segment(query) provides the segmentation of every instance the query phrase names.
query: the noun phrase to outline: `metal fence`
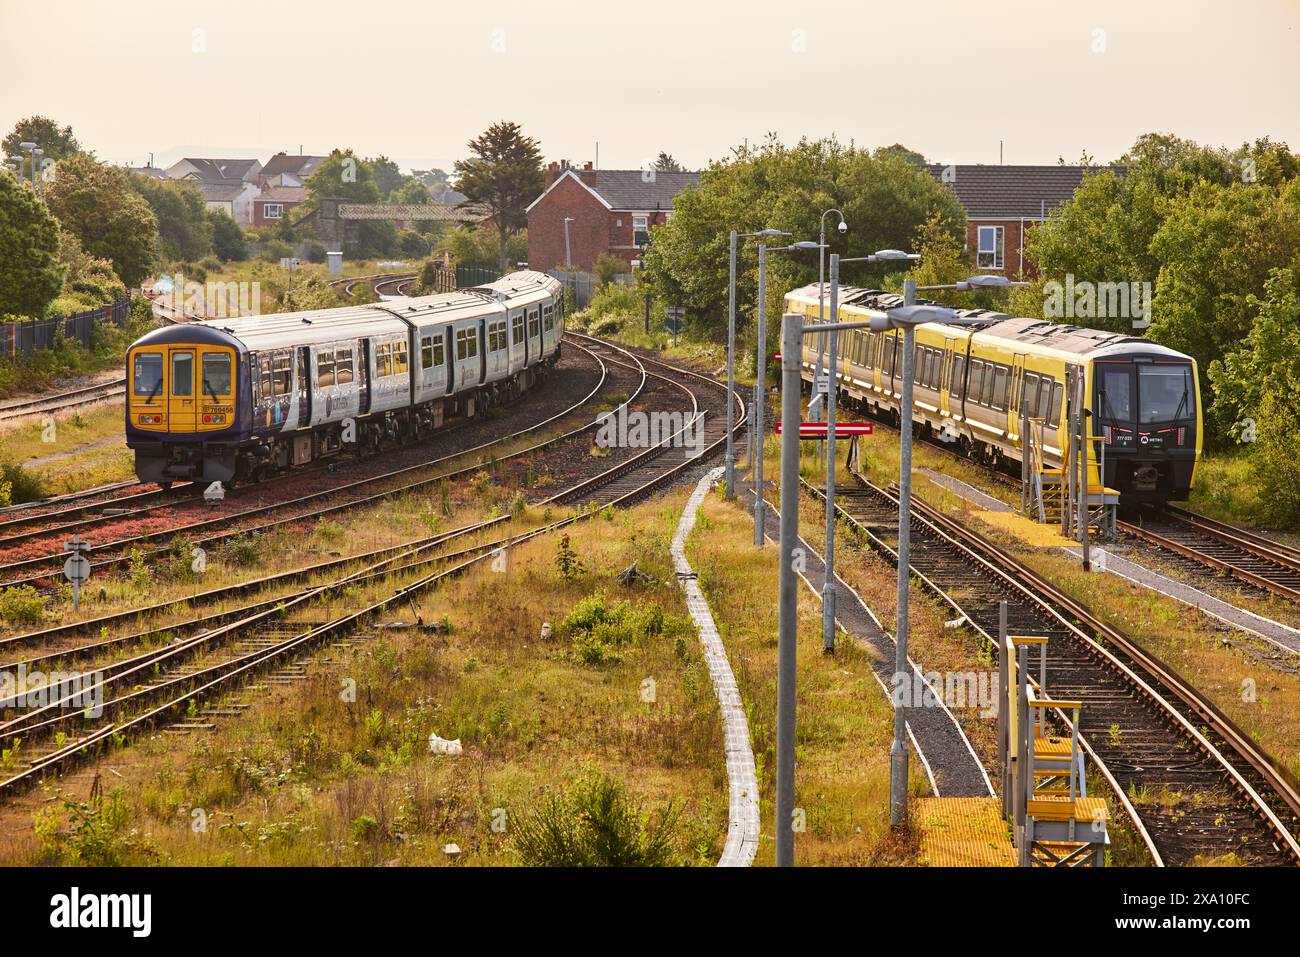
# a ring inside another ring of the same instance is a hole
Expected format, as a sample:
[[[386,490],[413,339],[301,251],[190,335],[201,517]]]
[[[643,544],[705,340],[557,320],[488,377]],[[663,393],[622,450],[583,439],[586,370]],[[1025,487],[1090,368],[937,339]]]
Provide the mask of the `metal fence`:
[[[587,272],[560,270],[550,270],[549,275],[563,283],[566,289],[572,291],[576,309],[585,309],[589,304],[592,297],[600,288],[600,279],[597,275]],[[629,286],[635,284],[635,276],[631,274],[617,274],[608,278],[610,282]]]
[[[126,324],[131,300],[127,297],[99,308],[48,319],[0,323],[0,344],[6,357],[27,359],[33,352],[52,348],[60,336],[89,348],[92,344],[96,325],[110,323],[122,328]]]
[[[500,278],[501,274],[497,269],[488,267],[456,265],[455,270],[455,276],[456,288],[464,288],[482,285],[493,282]]]

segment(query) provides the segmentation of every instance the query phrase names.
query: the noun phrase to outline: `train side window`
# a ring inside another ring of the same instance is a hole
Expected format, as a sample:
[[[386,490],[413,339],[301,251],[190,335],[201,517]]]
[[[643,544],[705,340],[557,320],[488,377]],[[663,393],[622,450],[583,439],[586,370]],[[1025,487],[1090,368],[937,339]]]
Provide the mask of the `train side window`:
[[[459,361],[465,359],[467,354],[466,339],[466,329],[458,329],[456,332],[456,359]]]
[[[991,408],[993,405],[993,399],[996,376],[997,364],[986,361],[981,399],[981,404]]]
[[[992,398],[992,406],[995,410],[1004,411],[1007,407],[1008,385],[1008,368],[1000,364],[996,366],[994,391]]]
[[[934,390],[938,389],[940,385],[940,379],[942,367],[942,354],[939,350],[930,348],[928,357],[927,380],[928,387]]]
[[[540,322],[538,310],[534,309],[529,311],[528,316],[528,334],[529,338],[537,338],[540,334]]]
[[[554,327],[554,317],[553,308],[550,306],[546,306],[544,310],[544,329],[548,332],[553,331]]]
[[[177,396],[193,396],[193,353],[185,352],[176,352],[172,354],[171,377],[171,394]]]
[[[524,313],[520,312],[512,317],[512,341],[514,345],[519,345],[524,341],[525,329]]]
[[[395,374],[404,375],[408,373],[407,351],[408,347],[407,342],[404,340],[393,344],[393,370]]]
[[[985,363],[981,360],[976,359],[971,362],[967,395],[968,399],[979,404],[982,398],[982,386]]]
[[[963,389],[963,380],[966,358],[964,355],[954,355],[949,392],[955,396],[961,396]]]
[[[292,381],[291,356],[287,351],[275,355],[272,362],[272,394],[276,396],[286,395],[290,394]]]
[[[260,398],[265,399],[270,398],[273,394],[271,363],[271,357],[268,355],[261,355],[258,359],[258,366],[260,385]]]
[[[433,366],[433,345],[431,336],[423,336],[421,339],[421,368],[427,370]]]
[[[445,358],[444,351],[445,353],[444,337],[438,337],[433,342],[433,363],[434,367],[442,366]]]
[[[163,359],[161,353],[136,353],[134,360],[134,392],[136,396],[152,397],[157,395],[162,391],[163,368]]]
[[[336,350],[335,359],[335,367],[336,381],[338,385],[350,384],[354,381],[353,358],[353,350],[349,348],[341,348]]]
[[[376,377],[385,377],[391,374],[391,345],[386,343],[381,343],[376,346],[375,353]]]
[[[892,376],[895,362],[897,347],[897,338],[894,336],[888,336],[885,340],[884,354],[885,358],[882,367],[887,375]]]
[[[477,329],[470,329],[466,331],[466,350],[468,359],[478,356],[479,335]]]
[[[1051,404],[1046,427],[1053,430],[1057,429],[1060,419],[1063,394],[1063,384],[1054,381],[1051,394]]]
[[[1021,412],[1031,418],[1036,417],[1036,410],[1038,387],[1038,375],[1026,372],[1023,377],[1021,391]]]
[[[317,375],[318,387],[326,387],[335,385],[335,378],[334,349],[317,351]]]

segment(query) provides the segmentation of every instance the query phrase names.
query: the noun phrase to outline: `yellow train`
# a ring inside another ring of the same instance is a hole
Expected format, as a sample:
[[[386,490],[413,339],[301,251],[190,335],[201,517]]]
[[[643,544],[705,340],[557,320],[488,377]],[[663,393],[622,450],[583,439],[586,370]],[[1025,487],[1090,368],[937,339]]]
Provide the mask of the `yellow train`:
[[[916,430],[953,443],[967,454],[991,466],[1022,461],[1021,412],[1043,421],[1043,448],[1046,465],[1060,468],[1067,423],[1082,375],[1086,408],[1092,413],[1090,433],[1098,437],[1089,455],[1094,464],[1104,458],[1104,484],[1118,491],[1124,504],[1186,499],[1194,482],[1202,444],[1201,409],[1196,363],[1192,358],[1138,337],[980,310],[957,310],[961,316],[985,320],[979,325],[924,324],[917,327],[913,413]],[[902,333],[854,330],[838,335],[836,379],[838,404],[897,420],[903,360]],[[841,286],[838,322],[862,321],[902,304],[901,297],[875,290]],[[818,322],[818,285],[811,284],[786,294],[785,311],[802,313],[809,324]],[[821,336],[804,337],[803,378],[811,383]],[[828,300],[823,309],[831,322]]]

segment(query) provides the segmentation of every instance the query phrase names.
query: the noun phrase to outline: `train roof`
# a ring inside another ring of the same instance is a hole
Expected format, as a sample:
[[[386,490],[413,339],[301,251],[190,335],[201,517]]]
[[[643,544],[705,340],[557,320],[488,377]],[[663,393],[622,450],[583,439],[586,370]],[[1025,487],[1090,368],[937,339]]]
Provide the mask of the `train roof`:
[[[240,344],[252,351],[290,347],[303,344],[382,335],[406,335],[409,321],[423,328],[447,322],[504,315],[506,309],[530,304],[557,293],[560,283],[546,274],[522,270],[483,286],[425,296],[389,298],[381,302],[326,309],[264,314],[237,318],[204,320],[169,327],[146,334],[139,342],[219,341],[225,344]],[[212,341],[205,336],[216,334],[218,338]]]
[[[954,309],[959,316],[982,320],[984,324],[956,326],[939,323],[924,324],[970,333],[985,340],[992,339],[1024,344],[1080,358],[1097,358],[1108,354],[1136,352],[1174,358],[1188,358],[1181,353],[1137,336],[1025,317],[1015,317],[991,310],[971,309]],[[879,290],[841,286],[839,294],[840,306],[856,312],[881,312],[904,304],[901,296]],[[815,305],[818,300],[818,288],[816,282],[789,292],[789,297]],[[917,299],[918,304],[940,304],[928,299]]]

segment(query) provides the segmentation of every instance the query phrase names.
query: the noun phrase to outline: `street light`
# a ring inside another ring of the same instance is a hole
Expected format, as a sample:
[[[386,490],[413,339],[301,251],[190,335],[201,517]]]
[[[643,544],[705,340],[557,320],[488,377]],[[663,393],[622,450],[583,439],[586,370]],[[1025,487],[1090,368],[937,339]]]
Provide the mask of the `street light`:
[[[44,171],[41,165],[41,158],[44,154],[44,150],[38,147],[32,151],[33,178],[37,185],[38,197],[43,199],[43,189]]]
[[[566,257],[566,267],[572,269],[572,261],[569,228],[569,223],[577,220],[571,217],[565,217],[563,223]]]
[[[829,359],[829,387],[826,398],[827,427],[826,446],[825,532],[825,548],[824,557],[825,571],[822,595],[822,624],[823,648],[826,653],[834,653],[837,592],[835,582],[834,559],[836,441],[835,427],[838,366],[837,343],[837,331],[832,328],[827,335]],[[846,262],[866,262],[870,263],[919,260],[919,255],[892,249],[883,249],[867,256],[842,258],[836,254],[831,255],[831,300],[830,317],[833,323],[838,320],[839,266]],[[819,339],[818,352],[820,357],[822,345]]]
[[[733,436],[735,412],[733,396],[735,391],[734,373],[737,259],[738,238],[765,238],[791,234],[770,227],[756,232],[740,233],[732,229],[729,236],[730,258],[730,270],[728,312],[728,375],[726,473],[726,499],[734,498],[734,475],[735,457]]]
[[[753,471],[755,500],[754,511],[755,522],[754,535],[755,547],[763,548],[764,540],[763,462],[765,377],[766,365],[766,259],[769,248],[764,244],[759,245],[759,286],[757,344],[758,369],[754,392],[754,451],[751,464]],[[787,252],[823,248],[822,244],[809,241],[801,241],[782,247],[772,247],[771,252]]]
[[[825,322],[824,310],[825,290],[824,274],[825,270],[825,250],[826,246],[825,225],[826,216],[834,212],[839,218],[837,229],[842,235],[847,232],[848,226],[842,211],[837,208],[831,208],[821,213],[820,222],[819,242],[822,248],[819,254],[819,284],[818,307],[818,323]],[[819,339],[815,371],[813,391],[813,399],[815,400],[823,369],[823,354],[825,343]],[[815,418],[821,418],[819,413]]]
[[[915,326],[927,322],[940,322],[950,325],[976,325],[988,320],[960,316],[943,306],[915,304],[917,286],[914,280],[906,280],[904,286],[904,306],[890,310],[882,317],[872,318],[871,329],[878,331],[901,328],[904,332],[903,391],[900,401],[900,454],[897,623],[895,675],[907,674],[908,615],[910,548],[912,421]],[[891,753],[890,817],[892,826],[901,824],[906,815],[908,754],[904,737],[905,727],[902,700],[895,703],[894,732]],[[972,288],[1017,285],[1001,276],[986,275],[949,285],[922,287],[927,290],[948,288],[964,290]]]
[[[24,141],[19,144],[19,147],[24,151],[30,154],[37,149],[37,144],[29,141]],[[36,191],[35,166],[35,162],[33,158],[32,165],[33,169],[32,182],[33,190]]]

